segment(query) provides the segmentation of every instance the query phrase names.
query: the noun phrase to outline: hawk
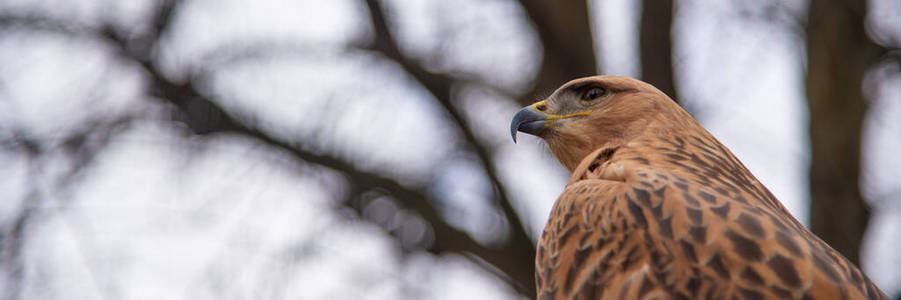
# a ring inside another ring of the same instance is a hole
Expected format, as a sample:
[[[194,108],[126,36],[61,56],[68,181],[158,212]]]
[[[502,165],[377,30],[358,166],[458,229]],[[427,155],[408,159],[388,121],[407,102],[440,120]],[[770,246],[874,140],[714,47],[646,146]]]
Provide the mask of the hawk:
[[[884,299],[886,295],[876,287],[864,273],[798,222],[731,152],[664,93],[642,81],[620,76],[593,76],[570,81],[554,92],[550,97],[519,110],[513,118],[510,130],[515,142],[517,130],[544,138],[555,158],[573,174],[556,202],[537,246],[535,279],[539,299]]]

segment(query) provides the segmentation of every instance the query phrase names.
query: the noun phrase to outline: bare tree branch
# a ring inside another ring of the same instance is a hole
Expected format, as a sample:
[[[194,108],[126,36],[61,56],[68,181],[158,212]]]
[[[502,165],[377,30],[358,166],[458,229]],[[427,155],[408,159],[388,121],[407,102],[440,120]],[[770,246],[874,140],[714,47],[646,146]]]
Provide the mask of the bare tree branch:
[[[433,92],[464,133],[467,140],[476,151],[496,189],[498,202],[511,224],[512,234],[509,244],[501,248],[486,247],[473,240],[468,234],[448,224],[431,203],[423,188],[409,188],[378,174],[361,170],[342,159],[328,155],[311,152],[291,143],[272,136],[245,123],[222,108],[212,98],[203,94],[192,79],[180,82],[169,79],[154,65],[153,57],[139,51],[133,41],[108,24],[97,29],[35,16],[2,15],[0,19],[0,27],[20,26],[31,30],[44,30],[94,39],[112,47],[119,56],[140,66],[150,78],[149,94],[173,106],[176,110],[173,119],[184,123],[196,134],[230,133],[246,136],[286,152],[300,160],[338,170],[354,185],[366,188],[383,190],[391,194],[403,207],[414,211],[430,222],[435,234],[435,243],[427,250],[433,253],[455,252],[470,253],[483,259],[513,279],[514,285],[525,295],[534,295],[532,260],[534,256],[534,247],[517,215],[511,205],[491,163],[489,150],[479,144],[461,114],[451,103],[451,84],[455,81],[447,75],[428,72],[401,55],[392,39],[379,39],[373,49],[403,64],[404,68]],[[158,38],[165,34],[166,22],[155,22],[157,29],[154,36]],[[156,16],[171,18],[171,11]],[[381,29],[387,29],[382,18]],[[390,44],[378,44],[378,42],[390,42]],[[157,46],[158,40],[150,44]],[[511,253],[524,253],[518,256]]]
[[[25,246],[28,227],[35,217],[35,211],[43,206],[46,198],[42,196],[43,181],[42,174],[44,158],[48,153],[60,150],[71,159],[72,164],[66,171],[53,181],[53,185],[61,190],[71,185],[83,171],[92,165],[97,155],[120,130],[131,121],[131,116],[124,116],[111,120],[89,122],[61,140],[44,141],[30,137],[24,133],[15,133],[10,141],[2,141],[12,146],[10,150],[23,153],[29,163],[29,177],[30,188],[22,202],[21,208],[11,223],[0,235],[0,262],[6,269],[6,290],[3,296],[7,299],[21,299],[22,286],[24,275],[24,265],[21,254]],[[110,291],[104,290],[99,294],[106,295]],[[114,299],[120,297],[106,297]]]
[[[385,16],[385,12],[378,0],[366,0],[370,16],[374,29],[375,37],[370,47],[396,62],[408,73],[427,89],[445,110],[460,130],[466,141],[473,149],[479,159],[480,163],[495,189],[497,196],[497,202],[511,226],[511,237],[507,247],[513,249],[521,249],[517,251],[512,251],[507,254],[515,254],[522,264],[529,266],[526,271],[520,268],[514,272],[505,272],[524,287],[526,295],[534,295],[534,271],[531,267],[535,249],[520,216],[513,207],[505,187],[500,181],[490,155],[491,149],[479,142],[475,136],[473,128],[463,116],[460,108],[456,107],[453,102],[452,88],[455,83],[454,78],[448,75],[428,71],[418,62],[404,55],[390,31]]]
[[[286,58],[296,58],[315,59],[324,57],[335,56],[343,57],[356,55],[377,56],[382,59],[386,56],[380,51],[374,50],[371,45],[358,45],[340,46],[297,43],[266,39],[227,42],[202,55],[200,60],[204,63],[188,73],[195,77],[202,78],[207,77],[222,68],[246,62],[255,62],[261,59]],[[452,79],[455,83],[474,86],[486,90],[503,99],[515,100],[522,96],[517,92],[491,83],[480,75],[462,71],[456,71],[444,75]]]

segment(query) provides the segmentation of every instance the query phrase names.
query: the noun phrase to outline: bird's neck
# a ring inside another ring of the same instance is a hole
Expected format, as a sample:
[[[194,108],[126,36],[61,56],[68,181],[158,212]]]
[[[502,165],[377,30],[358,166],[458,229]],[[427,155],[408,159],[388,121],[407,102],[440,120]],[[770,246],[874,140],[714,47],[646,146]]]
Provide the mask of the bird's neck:
[[[581,128],[577,127],[562,131],[555,132],[553,137],[545,139],[551,151],[561,164],[572,173],[584,158],[597,149],[614,149],[619,148],[644,135],[645,131],[649,129],[650,122],[645,119],[636,118],[628,121],[612,122],[599,122],[595,124],[586,124],[591,128]],[[583,132],[593,132],[589,135],[581,134]]]

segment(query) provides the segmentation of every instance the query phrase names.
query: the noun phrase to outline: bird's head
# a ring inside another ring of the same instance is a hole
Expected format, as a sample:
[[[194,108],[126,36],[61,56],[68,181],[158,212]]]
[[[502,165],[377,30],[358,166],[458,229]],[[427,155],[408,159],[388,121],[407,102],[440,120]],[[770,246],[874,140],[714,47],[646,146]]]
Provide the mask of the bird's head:
[[[679,106],[658,89],[647,83],[627,77],[602,75],[576,79],[566,83],[546,99],[523,108],[516,113],[511,124],[511,133],[515,143],[517,131],[535,135],[544,139],[555,156],[566,168],[572,171],[586,155],[601,147],[616,147],[624,144],[638,136],[655,120],[667,117],[685,117],[680,114],[687,115]],[[673,111],[681,116],[665,116],[667,111]]]

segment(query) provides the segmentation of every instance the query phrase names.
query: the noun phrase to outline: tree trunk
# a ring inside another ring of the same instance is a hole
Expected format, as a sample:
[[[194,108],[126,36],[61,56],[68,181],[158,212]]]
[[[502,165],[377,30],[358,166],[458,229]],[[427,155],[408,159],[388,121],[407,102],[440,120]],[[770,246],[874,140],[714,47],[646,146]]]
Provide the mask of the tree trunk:
[[[655,86],[674,100],[679,101],[674,78],[674,70],[672,58],[672,40],[671,35],[674,7],[674,0],[644,0],[642,4],[639,38],[641,73],[641,79]]]
[[[575,78],[593,75],[597,74],[597,67],[589,19],[589,12],[586,1],[561,1],[519,0],[534,25],[543,49],[543,56],[540,69],[532,90],[519,99],[520,105],[528,105],[549,94],[564,83]]]
[[[810,184],[811,205],[810,218],[812,231],[853,262],[859,266],[860,247],[870,216],[868,207],[860,192],[859,181],[861,162],[861,146],[862,124],[866,113],[867,103],[862,92],[862,79],[869,66],[876,61],[878,49],[865,33],[864,22],[867,1],[851,0],[813,0],[810,5],[807,28],[807,45],[808,69],[806,86],[810,117],[810,145],[811,149]]]

